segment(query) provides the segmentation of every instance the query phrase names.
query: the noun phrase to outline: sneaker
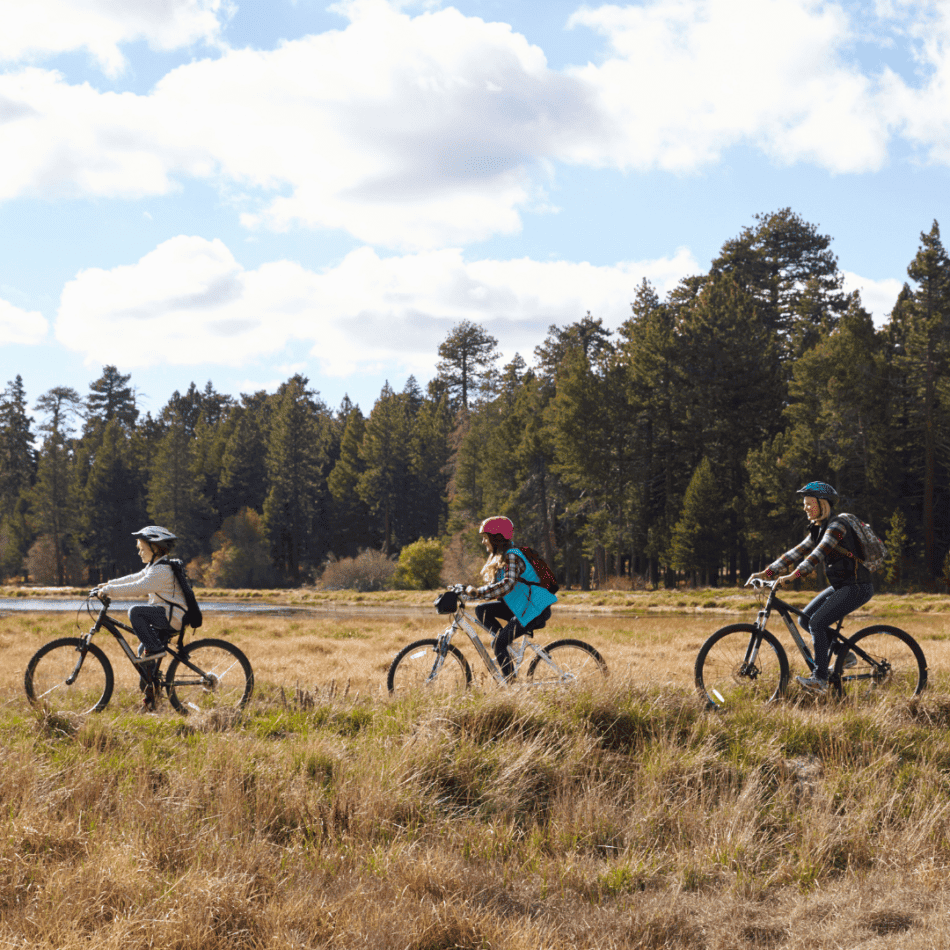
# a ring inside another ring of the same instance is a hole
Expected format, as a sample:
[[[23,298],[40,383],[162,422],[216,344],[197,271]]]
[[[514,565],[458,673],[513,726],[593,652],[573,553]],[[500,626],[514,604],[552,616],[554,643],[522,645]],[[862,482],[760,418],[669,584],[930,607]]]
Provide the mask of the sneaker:
[[[807,677],[797,676],[796,681],[804,688],[810,691],[818,693],[824,693],[828,688],[828,680],[820,678],[813,674]]]
[[[146,712],[151,712],[155,711],[156,705],[155,687],[149,682],[143,692],[143,710]]]

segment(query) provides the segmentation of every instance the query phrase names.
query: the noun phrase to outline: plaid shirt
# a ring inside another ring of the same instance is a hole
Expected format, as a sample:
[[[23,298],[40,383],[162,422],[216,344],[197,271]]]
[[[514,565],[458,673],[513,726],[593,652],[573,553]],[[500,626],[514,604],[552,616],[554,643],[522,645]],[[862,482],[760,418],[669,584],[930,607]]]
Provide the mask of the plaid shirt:
[[[816,569],[820,561],[824,563],[846,536],[846,530],[839,522],[831,521],[816,545],[809,534],[794,548],[782,555],[765,569],[766,578],[771,579],[792,566],[812,548],[811,554],[804,558],[792,575],[795,578],[803,577]]]
[[[512,591],[518,579],[524,572],[525,566],[523,561],[515,552],[516,548],[509,548],[506,554],[505,566],[497,572],[495,581],[490,584],[475,589],[474,596],[480,599],[500,599]]]

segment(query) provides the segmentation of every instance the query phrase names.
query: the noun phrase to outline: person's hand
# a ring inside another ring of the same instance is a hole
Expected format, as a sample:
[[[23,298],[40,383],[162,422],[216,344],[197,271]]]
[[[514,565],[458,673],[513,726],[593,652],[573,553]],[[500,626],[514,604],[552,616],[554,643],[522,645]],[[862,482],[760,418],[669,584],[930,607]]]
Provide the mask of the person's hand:
[[[759,571],[761,572],[754,573],[750,575],[745,584],[745,586],[749,586],[754,580],[762,580],[766,579],[766,571]]]
[[[465,586],[465,592],[466,596],[472,597],[476,595],[475,594],[477,589],[471,585]]]
[[[794,574],[788,574],[776,578],[775,583],[776,587],[780,587],[797,579]]]

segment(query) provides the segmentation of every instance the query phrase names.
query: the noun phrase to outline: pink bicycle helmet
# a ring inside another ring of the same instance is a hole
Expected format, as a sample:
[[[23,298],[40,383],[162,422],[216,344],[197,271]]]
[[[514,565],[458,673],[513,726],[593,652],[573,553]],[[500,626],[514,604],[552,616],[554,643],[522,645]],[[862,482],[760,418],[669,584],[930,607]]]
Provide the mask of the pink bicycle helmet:
[[[509,518],[502,516],[494,516],[485,519],[481,524],[478,534],[491,534],[500,535],[507,540],[511,540],[513,536],[514,526]]]

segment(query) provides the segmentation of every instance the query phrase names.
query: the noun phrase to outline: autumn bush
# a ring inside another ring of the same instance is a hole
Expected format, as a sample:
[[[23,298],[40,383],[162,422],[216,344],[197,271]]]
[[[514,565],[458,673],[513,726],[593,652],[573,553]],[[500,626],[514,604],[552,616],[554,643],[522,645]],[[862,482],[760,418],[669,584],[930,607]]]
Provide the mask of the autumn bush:
[[[362,592],[385,590],[390,587],[397,568],[396,563],[392,558],[381,552],[373,549],[364,549],[356,557],[340,558],[330,558],[326,563],[321,574],[318,586],[326,590],[350,589]]]

